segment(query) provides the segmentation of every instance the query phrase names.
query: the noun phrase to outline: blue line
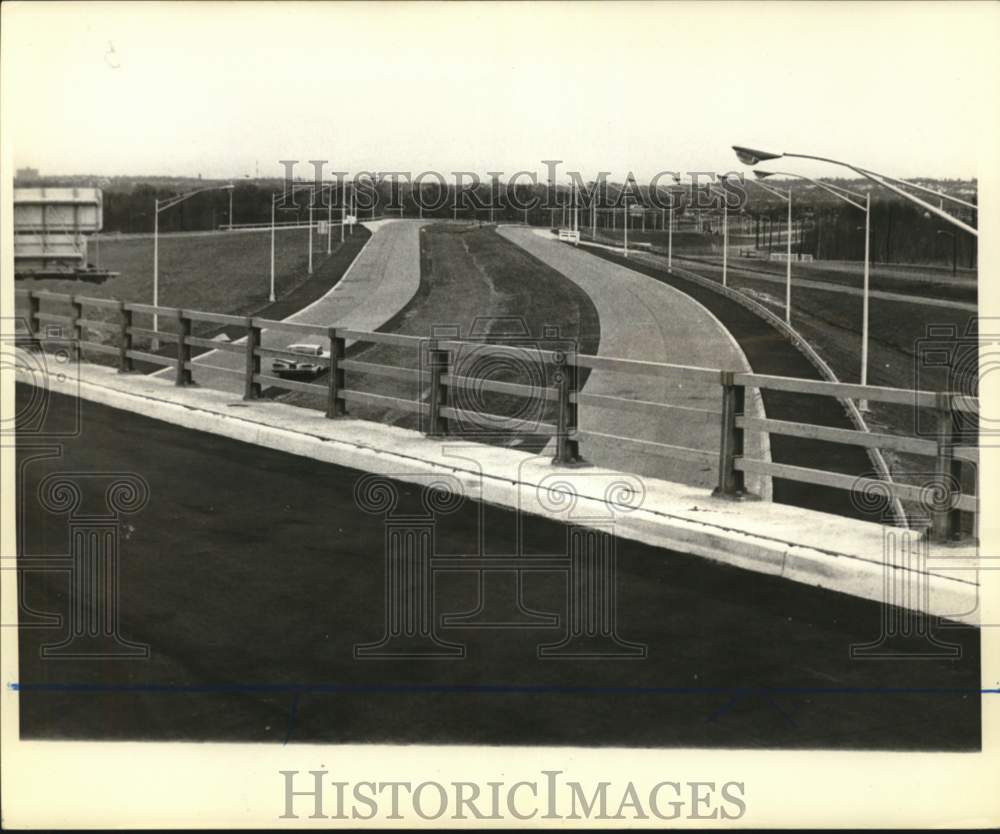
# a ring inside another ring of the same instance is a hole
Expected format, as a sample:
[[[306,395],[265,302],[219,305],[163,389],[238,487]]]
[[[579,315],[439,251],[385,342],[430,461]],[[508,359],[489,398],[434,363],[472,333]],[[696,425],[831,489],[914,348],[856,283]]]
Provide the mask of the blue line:
[[[691,694],[723,693],[744,695],[762,693],[773,694],[908,694],[941,695],[1000,694],[1000,688],[828,687],[747,686],[715,687],[607,687],[562,685],[416,684],[205,684],[179,685],[135,684],[38,683],[10,682],[7,687],[14,692],[136,692],[188,694],[196,693],[324,693],[359,694],[377,693],[398,694],[438,693],[467,694],[573,694],[594,695]]]

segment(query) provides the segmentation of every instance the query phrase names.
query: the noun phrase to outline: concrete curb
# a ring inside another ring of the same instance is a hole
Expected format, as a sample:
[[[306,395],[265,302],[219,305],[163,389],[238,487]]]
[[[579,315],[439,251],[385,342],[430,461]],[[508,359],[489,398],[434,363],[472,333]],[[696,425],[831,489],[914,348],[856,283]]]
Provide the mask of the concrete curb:
[[[327,420],[319,413],[279,403],[234,401],[231,394],[202,388],[178,388],[164,380],[118,374],[110,368],[82,364],[79,380],[49,378],[44,384],[51,390],[195,430],[417,484],[439,483],[472,499],[530,513],[564,523],[604,527],[611,521],[619,537],[871,600],[883,601],[888,584],[906,582],[926,588],[926,593],[910,593],[919,611],[975,625],[977,618],[979,586],[975,581],[976,560],[965,552],[930,553],[927,570],[912,570],[908,561],[887,570],[882,561],[886,536],[919,538],[917,533],[759,501],[737,505],[709,498],[707,491],[597,468],[578,470],[552,466],[546,457],[468,442],[441,443],[409,430],[351,419]],[[37,377],[19,373],[20,381],[39,386]],[[824,546],[816,546],[817,529],[829,531],[819,536]],[[142,392],[124,390],[141,384]]]

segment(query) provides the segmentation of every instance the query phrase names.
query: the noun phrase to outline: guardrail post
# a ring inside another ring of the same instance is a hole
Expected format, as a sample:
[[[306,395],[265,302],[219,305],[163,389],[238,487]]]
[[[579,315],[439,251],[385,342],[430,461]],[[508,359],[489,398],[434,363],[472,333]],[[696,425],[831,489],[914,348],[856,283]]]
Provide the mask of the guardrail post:
[[[119,373],[127,373],[133,371],[133,361],[129,354],[133,347],[132,329],[133,325],[133,312],[127,308],[125,302],[119,302],[120,323],[119,342]]]
[[[72,313],[71,336],[74,346],[75,354],[75,358],[78,363],[83,361],[83,350],[82,343],[84,339],[83,327],[81,323],[83,316],[83,305],[76,296],[70,296],[70,303],[73,311]]]
[[[737,425],[737,417],[743,417],[745,405],[745,386],[734,384],[735,372],[729,371],[720,371],[720,380],[722,391],[721,425],[718,485],[713,492],[713,496],[734,499],[742,499],[747,497],[744,473],[735,468],[735,462],[744,455],[744,430]]]
[[[577,389],[577,368],[575,356],[568,353],[560,353],[556,359],[556,380],[558,396],[557,431],[557,450],[552,462],[561,465],[582,465],[584,461],[579,454],[579,443],[575,436],[577,429],[577,405],[574,400]]]
[[[960,533],[960,514],[955,505],[956,486],[960,491],[961,479],[961,462],[954,457],[954,435],[956,419],[952,395],[945,392],[937,392],[935,405],[937,422],[936,433],[937,449],[935,467],[934,503],[931,509],[931,526],[929,532],[930,539],[935,542],[946,542],[957,538]]]
[[[186,386],[192,383],[191,371],[187,366],[191,359],[191,353],[190,344],[187,340],[191,333],[191,319],[185,315],[183,310],[179,309],[176,311],[177,317],[177,352],[175,386]]]
[[[337,336],[336,328],[330,327],[328,331],[328,336],[330,352],[326,418],[334,418],[346,415],[346,404],[343,398],[343,392],[346,387],[345,372],[341,365],[345,352],[345,339]]]
[[[448,351],[439,349],[437,340],[433,339],[428,342],[428,351],[431,376],[430,391],[430,409],[428,429],[426,433],[428,437],[444,437],[448,435],[448,420],[441,415],[441,409],[448,406],[448,389],[443,380],[448,371],[450,356]]]
[[[260,328],[254,324],[253,319],[248,319],[247,324],[246,351],[246,365],[244,399],[249,400],[259,399],[261,387],[259,382],[255,381],[254,377],[259,374],[261,365],[258,350],[260,343]]]

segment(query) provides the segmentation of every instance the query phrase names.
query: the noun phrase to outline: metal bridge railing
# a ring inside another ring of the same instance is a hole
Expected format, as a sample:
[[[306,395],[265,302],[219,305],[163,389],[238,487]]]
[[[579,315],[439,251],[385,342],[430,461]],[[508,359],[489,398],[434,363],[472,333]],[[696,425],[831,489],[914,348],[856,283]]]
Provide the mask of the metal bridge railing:
[[[928,533],[933,541],[949,541],[961,534],[963,513],[978,521],[978,497],[962,492],[962,466],[978,464],[978,447],[967,442],[969,417],[978,413],[978,398],[951,392],[934,392],[834,382],[580,354],[570,350],[528,349],[532,358],[546,367],[542,385],[484,378],[456,359],[467,349],[501,358],[524,354],[525,347],[354,330],[46,292],[17,289],[17,301],[27,304],[28,339],[44,348],[46,323],[68,327],[78,356],[85,350],[114,356],[120,373],[133,372],[135,360],[173,368],[176,386],[191,385],[194,367],[242,378],[244,400],[258,399],[265,385],[324,397],[328,419],[347,416],[351,402],[394,408],[418,415],[423,432],[432,437],[463,436],[462,424],[467,417],[505,431],[525,430],[525,420],[469,408],[463,388],[531,399],[554,408],[555,422],[532,421],[530,430],[556,437],[555,465],[581,465],[580,445],[599,438],[628,445],[642,452],[682,460],[715,462],[719,473],[714,495],[735,500],[746,495],[745,474],[750,473],[852,491],[877,486],[887,497],[926,504],[928,488],[934,493]],[[747,388],[907,405],[934,411],[936,430],[933,437],[898,435],[748,416],[744,412]],[[934,460],[932,483],[920,486],[746,457],[743,434],[747,430],[924,456]],[[578,423],[579,405],[645,413],[666,419],[681,411],[719,419],[719,446],[713,451],[580,430]],[[720,393],[719,411],[580,391],[580,369],[616,374],[650,375],[676,381],[718,384]],[[283,331],[301,338],[317,337],[328,346],[328,355],[308,359],[328,371],[325,382],[308,382],[263,373],[261,357],[303,357],[299,353],[262,346],[261,335],[264,330]],[[345,358],[348,341],[386,345],[416,351],[419,367],[402,367]],[[417,383],[420,394],[413,399],[357,388],[368,375]],[[242,344],[199,337],[191,332],[194,323],[241,327],[246,334]],[[192,360],[192,347],[242,354],[246,360],[240,370]],[[136,336],[177,344],[174,357],[138,349]],[[157,330],[136,324],[136,317],[156,314],[164,326]],[[87,338],[91,329],[106,332],[114,344]],[[84,315],[87,308],[111,314],[109,319]]]

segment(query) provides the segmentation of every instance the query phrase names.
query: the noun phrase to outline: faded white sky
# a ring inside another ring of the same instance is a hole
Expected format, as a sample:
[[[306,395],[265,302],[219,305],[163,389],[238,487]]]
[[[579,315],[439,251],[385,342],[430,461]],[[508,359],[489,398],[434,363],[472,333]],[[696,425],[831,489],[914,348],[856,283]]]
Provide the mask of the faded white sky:
[[[202,174],[206,176],[281,175],[277,159],[326,159],[342,170],[543,170],[540,160],[554,157],[583,172],[633,170],[641,179],[661,170],[743,170],[728,147],[734,143],[843,158],[900,176],[975,176],[979,141],[989,141],[978,119],[983,109],[996,107],[996,65],[987,53],[1000,45],[997,4],[801,4],[655,3],[565,5],[387,4],[3,4],[3,77],[13,161],[52,173],[139,174]],[[786,162],[780,166],[807,173],[836,174],[838,169]]]

